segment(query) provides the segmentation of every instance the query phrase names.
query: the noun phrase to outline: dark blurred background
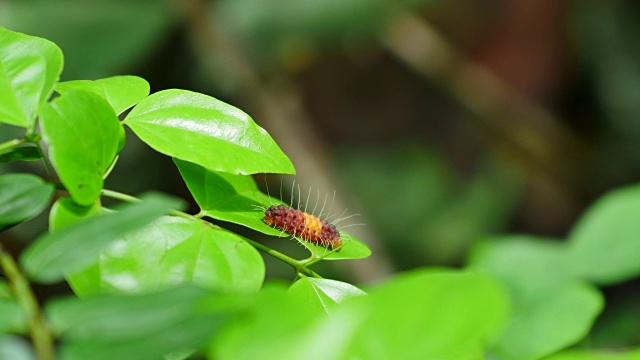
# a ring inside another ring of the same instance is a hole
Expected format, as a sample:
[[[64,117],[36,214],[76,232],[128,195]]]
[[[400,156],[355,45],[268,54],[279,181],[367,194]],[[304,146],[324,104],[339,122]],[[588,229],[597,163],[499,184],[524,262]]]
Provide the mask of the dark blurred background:
[[[370,259],[322,264],[319,271],[327,276],[362,283],[374,282],[394,272],[418,266],[461,266],[472,244],[484,237],[504,233],[524,233],[562,239],[583,210],[606,190],[640,180],[640,41],[640,1],[472,0],[444,1],[396,0],[221,0],[215,1],[99,0],[8,0],[0,1],[0,26],[52,40],[62,48],[66,59],[62,80],[91,79],[123,74],[139,75],[150,81],[152,92],[177,87],[206,93],[243,109],[271,134],[296,165],[297,177],[256,175],[257,183],[288,199],[293,178],[301,186],[304,199],[309,186],[322,195],[336,193],[335,208],[362,215],[349,220],[367,225],[348,228],[375,251]],[[190,198],[171,160],[153,152],[129,133],[127,146],[106,186],[132,195],[151,188]],[[13,229],[8,236],[18,247],[46,227],[46,216]],[[244,231],[245,235],[258,238],[286,253],[303,255],[298,246]],[[267,258],[268,276],[290,278],[290,268]],[[0,140],[19,134],[19,129],[0,124]],[[638,288],[626,283],[624,292]],[[27,164],[37,170],[41,164]]]

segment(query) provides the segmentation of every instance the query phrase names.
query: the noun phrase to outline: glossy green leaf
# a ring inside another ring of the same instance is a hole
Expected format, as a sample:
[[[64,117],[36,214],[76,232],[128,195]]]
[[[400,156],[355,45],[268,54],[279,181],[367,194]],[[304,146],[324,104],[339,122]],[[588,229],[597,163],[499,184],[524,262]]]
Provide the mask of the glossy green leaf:
[[[294,173],[293,165],[265,130],[256,125],[248,115],[236,108],[206,95],[184,90],[171,89],[153,94],[139,103],[128,115],[125,122],[142,140],[157,151],[176,158],[198,164],[208,169],[235,174],[250,174],[262,172],[287,173]]]
[[[10,31],[0,27],[0,95],[0,122],[32,129],[40,106],[47,101],[62,70],[63,58],[61,50],[53,43],[47,40]]]
[[[569,238],[569,262],[572,266],[575,273],[582,277],[600,284],[612,284],[638,276],[640,272],[640,243],[638,239],[640,229],[640,185],[615,190],[599,199],[580,219],[571,232]]]
[[[226,174],[208,170],[196,164],[174,159],[183,178],[195,200],[200,207],[203,214],[209,217],[242,225],[268,235],[290,237],[286,233],[265,224],[263,220],[265,210],[272,205],[285,203],[260,192],[252,178],[248,176]],[[344,244],[340,251],[328,254],[325,259],[355,259],[368,257],[371,252],[369,248],[359,240],[341,231],[341,236]],[[328,249],[300,239],[295,239],[317,256],[323,256],[329,253]]]
[[[419,270],[405,273],[378,287],[369,291],[369,296],[349,298],[344,304],[349,307],[366,313],[366,319],[363,323],[351,349],[351,358],[376,359],[482,359],[481,352],[482,344],[491,340],[499,333],[507,319],[509,304],[506,292],[499,282],[485,274],[468,271],[430,270]]]
[[[228,295],[213,294],[198,288],[182,286],[177,288],[151,294],[122,296],[110,295],[97,296],[82,300],[76,299],[68,299],[51,303],[46,307],[46,313],[53,330],[62,337],[61,359],[123,359],[127,358],[144,359],[159,359],[170,352],[183,351],[199,347],[231,316],[246,306],[242,300]]]
[[[89,205],[99,197],[103,184],[103,176],[114,160],[118,146],[120,124],[115,113],[109,104],[101,97],[91,92],[80,90],[71,90],[43,107],[41,123],[44,140],[49,146],[49,154],[51,161],[59,176],[61,181],[77,203],[81,205]]]
[[[150,88],[148,83],[145,79],[135,76],[116,76],[93,81],[87,80],[78,80],[62,82],[56,84],[55,89],[57,92],[63,94],[71,90],[80,89],[96,93],[107,100],[116,113],[119,114],[136,104],[149,95]]]
[[[13,225],[24,221],[40,213],[49,203],[54,192],[54,186],[45,182],[40,178],[34,175],[28,174],[9,174],[0,176],[0,231]]]
[[[21,308],[15,301],[11,300],[0,299],[0,333],[25,333],[28,328],[27,320]]]
[[[70,197],[62,197],[57,200],[52,207],[49,216],[49,232],[54,233],[64,228],[88,218],[100,215],[106,213],[106,210],[95,204],[88,206],[82,206],[77,204]]]
[[[33,279],[40,282],[49,283],[61,280],[66,273],[77,271],[89,265],[95,261],[101,248],[124,235],[145,225],[174,208],[180,207],[182,203],[176,199],[158,194],[149,194],[141,198],[141,202],[122,206],[118,208],[120,211],[100,217],[91,218],[75,225],[63,229],[53,234],[45,234],[39,237],[21,256],[21,263],[27,274]]]
[[[228,231],[211,226],[202,222],[176,217],[165,216],[142,228],[125,236],[101,251],[98,262],[84,271],[70,275],[68,279],[75,293],[83,297],[97,293],[141,293],[154,291],[186,283],[192,283],[203,287],[230,292],[253,292],[259,290],[264,279],[265,269],[262,258],[257,251],[240,237]]]
[[[253,179],[249,176],[227,174],[208,170],[201,166],[189,162],[173,159],[177,166],[194,199],[204,213],[209,217],[244,225],[252,229],[271,235],[279,235],[281,231],[268,227],[262,220],[264,213],[264,209],[272,204],[280,204],[279,200],[268,196],[260,192]]]
[[[37,148],[32,146],[23,147],[13,148],[6,151],[0,153],[0,163],[6,163],[18,161],[35,161],[40,159],[41,155]]]
[[[476,249],[470,261],[470,266],[480,268],[494,275],[507,285],[514,303],[514,312],[511,322],[499,341],[492,350],[498,359],[537,359],[566,347],[577,342],[586,335],[603,306],[603,298],[596,288],[584,283],[573,275],[567,260],[566,246],[562,243],[545,240],[523,237],[511,237],[484,243]]]
[[[119,153],[124,147],[126,143],[126,132],[123,126],[119,126],[119,132],[118,143],[117,152]]]
[[[302,278],[294,283],[289,290],[289,294],[300,298],[310,307],[316,307],[328,313],[335,305],[352,296],[362,296],[367,294],[358,288],[348,283],[328,279],[308,278]]]

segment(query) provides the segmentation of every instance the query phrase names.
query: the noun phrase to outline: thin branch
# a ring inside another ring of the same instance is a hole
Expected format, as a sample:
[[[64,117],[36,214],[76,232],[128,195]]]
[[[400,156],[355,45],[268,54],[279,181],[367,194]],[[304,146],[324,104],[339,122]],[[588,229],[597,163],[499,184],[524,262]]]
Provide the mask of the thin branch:
[[[390,53],[419,74],[437,83],[463,106],[475,116],[470,118],[486,129],[486,134],[492,136],[492,143],[498,149],[506,148],[510,154],[516,154],[519,165],[529,172],[541,170],[555,179],[558,183],[587,190],[591,179],[578,175],[576,168],[586,163],[590,155],[586,144],[567,128],[562,123],[553,113],[520,95],[488,69],[467,59],[423,19],[411,13],[397,15],[382,40],[384,45]]]
[[[290,257],[268,247],[264,245],[249,239],[245,238],[245,241],[249,242],[253,246],[257,249],[292,266],[296,271],[308,276],[317,278],[321,278],[321,276],[306,267],[306,264],[302,264],[298,261]]]
[[[40,308],[35,296],[30,287],[29,283],[10,254],[4,251],[0,243],[0,266],[5,274],[13,291],[16,300],[24,313],[27,317],[30,335],[39,360],[51,360],[55,359],[55,354],[52,336],[47,327]]]
[[[133,203],[142,201],[140,199],[130,195],[111,190],[106,189],[102,189],[101,192],[102,195],[111,198],[125,202]],[[188,219],[198,219],[194,216],[184,212],[172,209],[168,212],[172,215]]]
[[[52,167],[49,162],[47,158],[44,154],[44,152],[41,147],[39,141],[33,141],[34,146],[35,145],[38,152],[41,158],[48,176],[52,176],[53,172]]]
[[[20,139],[13,139],[6,142],[0,144],[0,152],[25,143],[27,142],[27,139],[26,138],[22,138]]]

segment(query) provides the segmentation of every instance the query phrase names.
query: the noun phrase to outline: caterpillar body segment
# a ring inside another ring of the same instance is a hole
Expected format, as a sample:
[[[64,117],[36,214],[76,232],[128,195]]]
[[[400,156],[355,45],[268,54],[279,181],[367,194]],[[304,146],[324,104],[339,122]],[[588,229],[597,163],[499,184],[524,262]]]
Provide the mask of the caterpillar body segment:
[[[335,225],[328,222],[313,215],[297,209],[283,205],[276,205],[268,208],[265,212],[263,221],[268,225],[274,227],[294,236],[327,248],[336,249],[342,245],[340,234]]]

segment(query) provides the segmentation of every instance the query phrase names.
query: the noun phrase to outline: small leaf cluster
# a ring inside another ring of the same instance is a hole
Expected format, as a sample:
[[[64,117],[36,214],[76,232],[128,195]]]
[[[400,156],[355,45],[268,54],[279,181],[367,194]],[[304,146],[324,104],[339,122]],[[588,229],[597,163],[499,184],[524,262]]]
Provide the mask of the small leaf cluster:
[[[0,243],[0,358],[25,359],[188,359],[483,359],[487,355],[494,359],[601,359],[599,354],[571,351],[557,352],[583,339],[604,304],[597,286],[615,283],[640,275],[637,240],[640,193],[637,188],[623,189],[606,197],[582,218],[565,244],[526,237],[491,239],[475,250],[465,270],[421,269],[404,273],[364,291],[351,284],[323,278],[309,267],[321,260],[365,259],[371,250],[359,240],[341,231],[343,246],[337,252],[297,239],[311,253],[308,259],[296,259],[209,222],[207,218],[238,224],[273,237],[283,233],[263,223],[264,208],[282,201],[261,192],[250,175],[257,173],[294,173],[293,165],[266,131],[241,110],[206,95],[175,88],[151,94],[149,84],[142,78],[130,76],[59,82],[63,61],[62,51],[52,42],[0,28],[0,126],[22,127],[25,136],[0,143],[0,165],[20,161],[39,161],[50,175],[45,179],[30,173],[10,173],[0,176],[0,232],[16,226],[49,209],[49,231],[37,237],[15,260]],[[183,213],[184,201],[159,193],[146,193],[136,197],[103,187],[126,142],[125,127],[158,152],[171,157],[200,210],[197,214]],[[296,278],[291,286],[265,282],[265,264],[258,250],[292,266]],[[75,295],[39,304],[32,290],[33,283],[51,284],[67,281]],[[119,200],[111,209],[101,205],[104,197]],[[616,359],[638,358],[638,350],[620,354]],[[29,336],[31,345],[17,335]]]

